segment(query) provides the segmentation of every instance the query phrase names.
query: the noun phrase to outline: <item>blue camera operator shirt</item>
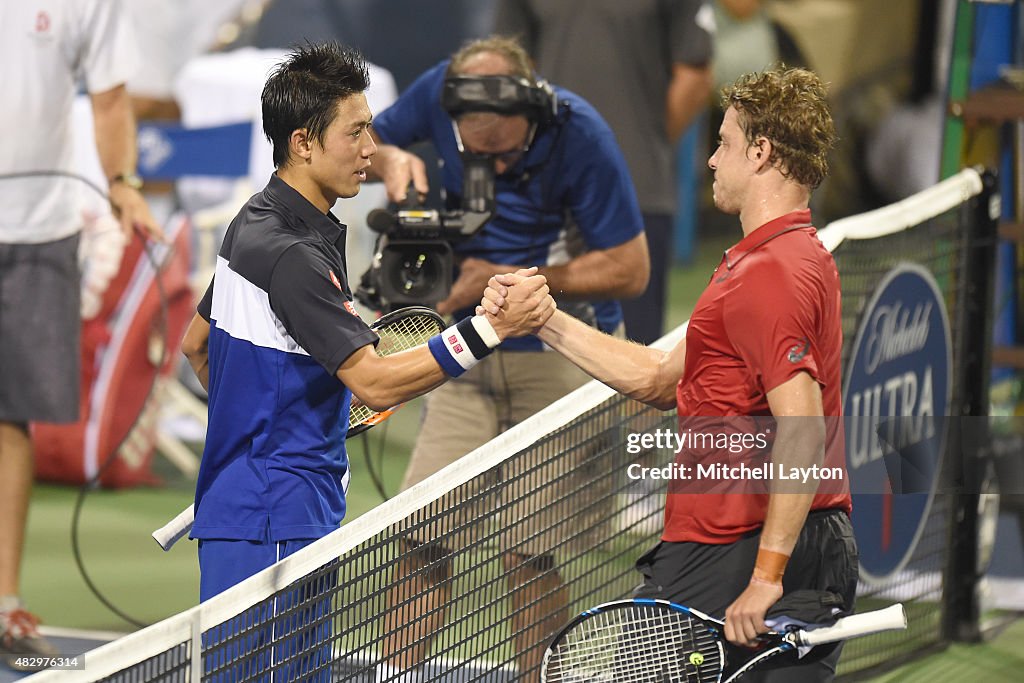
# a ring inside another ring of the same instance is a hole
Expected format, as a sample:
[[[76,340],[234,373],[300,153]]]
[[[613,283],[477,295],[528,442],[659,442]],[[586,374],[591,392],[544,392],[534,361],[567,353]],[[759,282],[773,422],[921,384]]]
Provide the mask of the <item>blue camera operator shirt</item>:
[[[588,250],[613,248],[630,240],[643,231],[643,223],[629,171],[611,129],[592,106],[572,92],[554,87],[560,105],[555,122],[539,128],[532,146],[516,166],[495,179],[496,212],[477,234],[467,241],[452,243],[457,254],[477,257],[498,263],[520,265],[561,265]],[[403,147],[429,139],[443,161],[442,182],[453,209],[459,207],[464,171],[449,117],[439,104],[448,59],[422,74],[390,107],[374,118],[374,130],[385,143]],[[618,301],[594,301],[591,309],[601,331],[612,332],[623,319]],[[541,350],[542,344],[535,336],[506,340],[501,347],[507,350]],[[561,308],[579,317],[588,318],[588,307],[574,302],[559,302]],[[455,319],[471,314],[473,309],[457,312]]]
[[[318,538],[336,529],[344,515],[348,466],[345,443],[351,393],[334,374],[346,358],[358,348],[377,341],[377,335],[360,320],[351,304],[344,263],[345,228],[331,214],[325,215],[274,174],[265,190],[253,196],[231,223],[218,256],[215,276],[197,310],[209,323],[209,425],[196,490],[193,538],[269,541]]]

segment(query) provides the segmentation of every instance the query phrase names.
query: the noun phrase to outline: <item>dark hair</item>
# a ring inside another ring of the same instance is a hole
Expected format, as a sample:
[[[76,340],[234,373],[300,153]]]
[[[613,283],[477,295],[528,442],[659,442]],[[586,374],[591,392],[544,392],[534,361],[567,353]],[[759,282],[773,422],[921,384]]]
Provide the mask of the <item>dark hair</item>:
[[[826,87],[815,73],[801,68],[790,68],[780,65],[764,72],[747,74],[722,90],[722,108],[734,107],[739,115],[739,122],[751,144],[761,135],[771,141],[773,149],[770,161],[786,176],[812,189],[817,187],[828,174],[828,153],[835,144],[837,136],[826,98]]]
[[[357,50],[332,42],[318,44],[308,44],[294,48],[268,79],[262,93],[263,132],[273,146],[274,165],[279,168],[288,162],[290,135],[297,129],[307,128],[309,138],[322,146],[326,130],[335,118],[339,101],[366,90],[369,85],[369,77],[365,61]]]

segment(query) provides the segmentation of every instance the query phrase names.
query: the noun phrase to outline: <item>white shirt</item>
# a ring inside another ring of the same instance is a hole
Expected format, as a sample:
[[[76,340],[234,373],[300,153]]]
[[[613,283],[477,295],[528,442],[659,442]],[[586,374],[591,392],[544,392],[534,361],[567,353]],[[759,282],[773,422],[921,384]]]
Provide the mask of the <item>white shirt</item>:
[[[126,82],[140,60],[138,49],[130,26],[118,0],[6,0],[0,4],[0,24],[3,28],[3,38],[0,42],[0,81],[4,86],[4,96],[0,106],[0,128],[4,137],[0,163],[0,174],[46,171],[75,172],[72,131],[72,104],[80,81],[91,94],[102,93]],[[44,177],[0,180],[0,243],[38,243],[62,239],[76,233],[81,227],[80,201],[90,191],[82,182],[70,178]]]

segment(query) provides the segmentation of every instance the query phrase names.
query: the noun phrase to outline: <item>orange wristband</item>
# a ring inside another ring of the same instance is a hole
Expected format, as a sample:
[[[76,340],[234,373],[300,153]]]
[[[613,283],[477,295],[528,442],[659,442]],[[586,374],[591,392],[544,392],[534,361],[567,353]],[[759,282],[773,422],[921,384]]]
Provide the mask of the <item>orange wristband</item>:
[[[789,559],[789,555],[769,550],[759,549],[752,577],[754,581],[777,584],[781,583]]]

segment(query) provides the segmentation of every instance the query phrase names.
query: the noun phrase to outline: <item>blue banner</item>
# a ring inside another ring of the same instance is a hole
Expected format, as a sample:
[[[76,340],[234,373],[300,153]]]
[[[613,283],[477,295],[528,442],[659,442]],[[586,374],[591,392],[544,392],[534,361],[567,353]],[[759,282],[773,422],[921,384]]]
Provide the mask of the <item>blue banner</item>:
[[[886,273],[863,312],[847,371],[844,400],[848,468],[852,490],[888,493],[854,494],[853,523],[859,545],[862,576],[868,580],[881,580],[900,570],[909,559],[923,530],[938,480],[950,398],[952,365],[950,328],[942,294],[932,274],[918,264],[902,263]]]

